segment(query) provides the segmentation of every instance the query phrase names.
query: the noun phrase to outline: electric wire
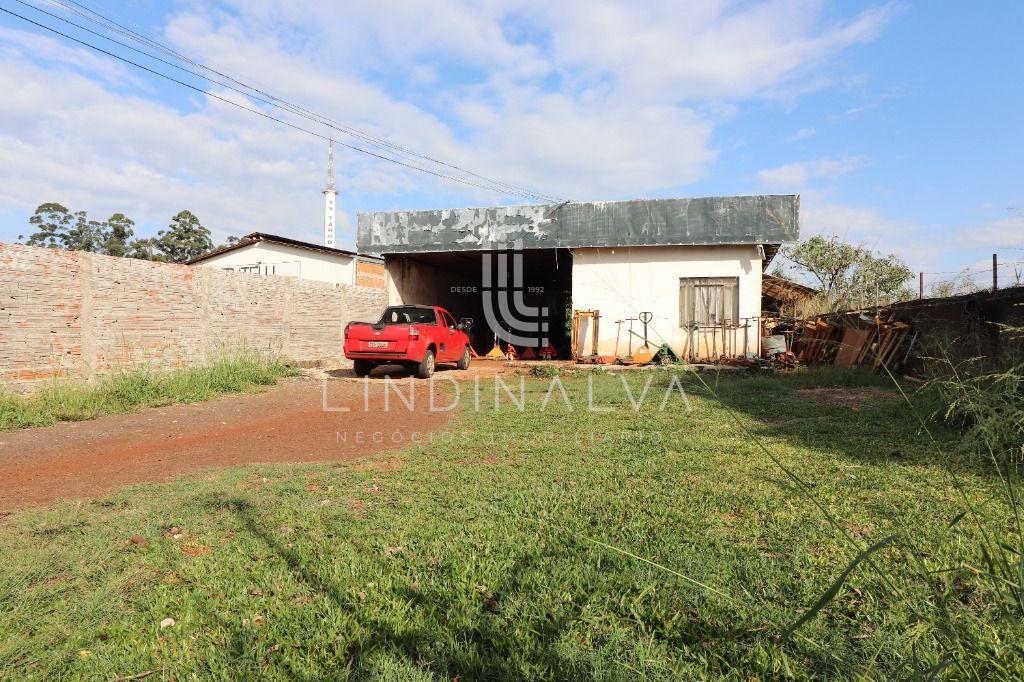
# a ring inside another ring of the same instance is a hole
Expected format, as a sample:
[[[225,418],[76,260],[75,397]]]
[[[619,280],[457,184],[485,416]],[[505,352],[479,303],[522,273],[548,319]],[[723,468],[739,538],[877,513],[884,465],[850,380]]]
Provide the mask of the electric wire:
[[[500,188],[513,195],[550,202],[561,202],[561,198],[533,191],[528,188],[499,180],[418,152],[344,124],[318,113],[273,95],[265,90],[248,84],[218,70],[208,66],[103,15],[74,0],[44,0],[51,5],[55,5],[84,19],[198,68],[228,80],[245,89],[245,96],[255,93],[272,101],[266,103],[283,108],[306,118],[314,117],[317,122],[357,138],[366,143],[443,166],[471,176]],[[228,88],[235,89],[225,84],[195,73],[142,51],[80,26],[61,17],[49,13],[21,0],[15,1],[77,27],[169,65]]]
[[[481,179],[491,191],[533,200],[551,201],[555,198],[475,173],[451,164],[428,157],[338,123],[326,117],[288,102],[181,55],[157,42],[127,30],[118,30],[78,12],[74,14],[137,41],[149,45],[163,52],[223,77],[242,86],[243,90],[195,72],[134,47],[116,40],[34,6],[21,0],[15,1],[77,28],[189,74],[234,91],[245,96],[285,110],[357,138],[373,146],[384,147],[442,165]],[[57,0],[50,0],[50,4],[55,4],[70,11],[75,11]],[[447,173],[440,176],[459,181]],[[264,96],[252,95],[257,92]],[[475,187],[482,186],[476,182]]]
[[[119,60],[187,88],[262,117],[327,141],[332,141],[344,147],[414,170],[422,172],[444,179],[494,192],[495,188],[407,163],[333,138],[234,101],[214,94],[194,85],[160,72],[76,38],[4,8],[0,7],[0,11],[19,18],[96,51]]]
[[[56,4],[62,8],[118,34],[238,84],[244,90],[201,74],[75,23],[67,19],[20,0],[15,0],[19,3],[79,29],[171,67],[269,105],[289,112],[356,138],[365,143],[435,163],[479,179],[481,183],[410,163],[335,139],[230,100],[99,47],[7,9],[0,8],[4,12],[50,32],[162,78],[302,132],[335,142],[342,146],[367,155],[440,178],[485,190],[531,200],[559,201],[558,198],[497,180],[407,149],[332,120],[326,117],[293,104],[188,58],[163,45],[110,20],[78,3],[74,3],[101,18],[94,19],[58,0],[50,0],[51,5]]]

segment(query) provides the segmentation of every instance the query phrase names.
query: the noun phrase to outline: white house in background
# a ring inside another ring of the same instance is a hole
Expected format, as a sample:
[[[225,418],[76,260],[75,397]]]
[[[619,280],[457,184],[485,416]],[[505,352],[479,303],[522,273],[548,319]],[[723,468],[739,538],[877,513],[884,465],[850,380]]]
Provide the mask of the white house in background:
[[[255,232],[245,236],[235,243],[188,261],[188,265],[200,265],[253,274],[287,276],[336,284],[356,284],[379,287],[383,287],[383,260],[373,257],[361,256],[354,252],[265,233]]]

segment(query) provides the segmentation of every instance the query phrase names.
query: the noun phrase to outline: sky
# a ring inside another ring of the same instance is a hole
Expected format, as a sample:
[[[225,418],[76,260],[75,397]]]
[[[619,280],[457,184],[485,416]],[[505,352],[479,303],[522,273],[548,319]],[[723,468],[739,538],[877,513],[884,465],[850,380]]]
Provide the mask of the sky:
[[[851,3],[798,0],[751,2],[648,0],[642,3],[608,0],[350,1],[231,0],[220,2],[77,0],[82,5],[246,84],[408,149],[543,194],[577,201],[752,194],[801,194],[801,236],[829,235],[901,256],[913,270],[941,273],[986,266],[995,252],[1003,262],[1024,261],[1024,91],[1019,80],[1024,69],[1024,3],[1012,0],[965,4],[942,0]],[[0,11],[0,241],[16,241],[37,205],[54,200],[99,220],[120,211],[137,221],[137,234],[152,235],[182,208],[192,210],[213,232],[215,241],[257,230],[320,242],[327,142],[238,108],[209,95],[244,104],[353,144],[356,140],[125,50],[35,9],[32,5],[98,31],[51,0],[0,0],[0,6],[198,86],[191,91]],[[357,211],[538,203],[448,181],[339,147],[336,153],[340,247],[354,247]]]

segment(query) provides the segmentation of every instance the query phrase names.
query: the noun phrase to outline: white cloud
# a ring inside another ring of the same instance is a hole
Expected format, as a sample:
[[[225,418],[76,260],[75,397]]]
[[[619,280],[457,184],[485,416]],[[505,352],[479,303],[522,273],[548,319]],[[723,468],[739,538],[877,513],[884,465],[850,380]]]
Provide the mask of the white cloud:
[[[846,241],[858,243],[874,248],[880,246],[891,248],[889,244],[917,238],[918,225],[911,221],[896,220],[884,217],[873,207],[845,204],[832,200],[825,194],[817,192],[808,192],[801,195],[801,213],[802,237],[810,236],[815,234],[830,235],[837,235]]]
[[[552,194],[580,199],[640,196],[680,188],[707,175],[716,155],[712,135],[743,98],[821,86],[823,62],[847,47],[873,39],[889,17],[887,5],[826,26],[823,0],[779,0],[738,6],[724,2],[651,2],[640,5],[602,1],[442,2],[438,0],[380,0],[374,3],[288,2],[281,0],[240,0],[222,9],[188,4],[168,18],[163,39],[223,71],[371,133],[446,161]],[[121,209],[139,220],[162,226],[175,211],[188,206],[223,236],[259,229],[309,239],[319,234],[325,144],[202,95],[177,90],[165,104],[167,84],[152,85],[119,63],[38,35],[0,27],[0,154],[20,173],[0,187],[0,201],[29,211],[42,201],[59,200],[99,215]],[[342,208],[359,208],[367,195],[389,196],[399,203],[423,194],[445,201],[492,203],[497,197],[484,191],[456,188],[340,148],[337,158]],[[857,159],[824,159],[763,171],[763,183],[782,183],[835,177],[856,167]],[[238,102],[240,95],[217,89],[216,93]]]
[[[810,127],[806,128],[802,128],[796,132],[787,139],[790,141],[797,141],[809,138],[815,136],[817,132],[815,128]]]
[[[1006,249],[1017,250],[1024,249],[1024,216],[1016,216],[991,221],[978,226],[974,226],[957,232],[950,241],[951,245],[958,248],[967,248],[991,250],[996,249]]]
[[[782,0],[738,7],[726,2],[680,2],[673,0],[658,0],[639,4],[589,0],[574,0],[550,4],[549,14],[555,18],[559,38],[555,44],[555,54],[564,65],[602,72],[615,80],[631,96],[641,95],[674,102],[681,98],[746,97],[778,86],[847,47],[875,39],[892,12],[888,6],[866,10],[852,21],[821,27],[822,2]]]
[[[18,168],[0,184],[0,204],[29,211],[43,201],[58,201],[101,218],[117,210],[152,226],[164,226],[173,214],[186,207],[196,212],[218,237],[286,225],[291,232],[319,225],[318,167],[308,153],[296,154],[295,150],[309,149],[305,137],[268,123],[245,119],[245,126],[235,126],[227,104],[207,105],[200,113],[184,114],[151,101],[110,91],[81,75],[44,69],[24,60],[0,61],[0,90],[10,94],[4,101],[4,127],[0,139],[0,153],[8,168]]]
[[[795,162],[772,168],[762,170],[757,173],[757,178],[762,185],[774,190],[782,190],[790,192],[799,192],[805,190],[810,183],[819,180],[831,180],[839,178],[864,166],[865,160],[861,157],[824,158],[807,161]]]
[[[801,194],[801,239],[816,235],[837,236],[844,241],[857,244],[878,252],[898,254],[912,270],[934,270],[945,269],[949,254],[949,244],[944,240],[936,239],[934,235],[946,232],[945,226],[923,224],[913,220],[893,218],[885,215],[875,207],[846,203],[838,200],[828,191],[810,190]]]
[[[131,67],[106,58],[86,48],[63,42],[59,38],[35,34],[0,26],[0,60],[16,59],[21,54],[30,53],[37,62],[52,64],[64,70],[90,74],[94,78],[113,84],[130,84],[138,87],[143,85],[144,81],[131,71]]]

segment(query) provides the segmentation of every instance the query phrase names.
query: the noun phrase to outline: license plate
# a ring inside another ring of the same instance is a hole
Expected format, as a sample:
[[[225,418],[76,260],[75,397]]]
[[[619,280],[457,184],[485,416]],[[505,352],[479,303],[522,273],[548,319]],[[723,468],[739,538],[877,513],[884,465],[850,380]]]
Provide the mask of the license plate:
[[[387,348],[389,342],[383,341],[369,341],[366,345],[370,348]]]

